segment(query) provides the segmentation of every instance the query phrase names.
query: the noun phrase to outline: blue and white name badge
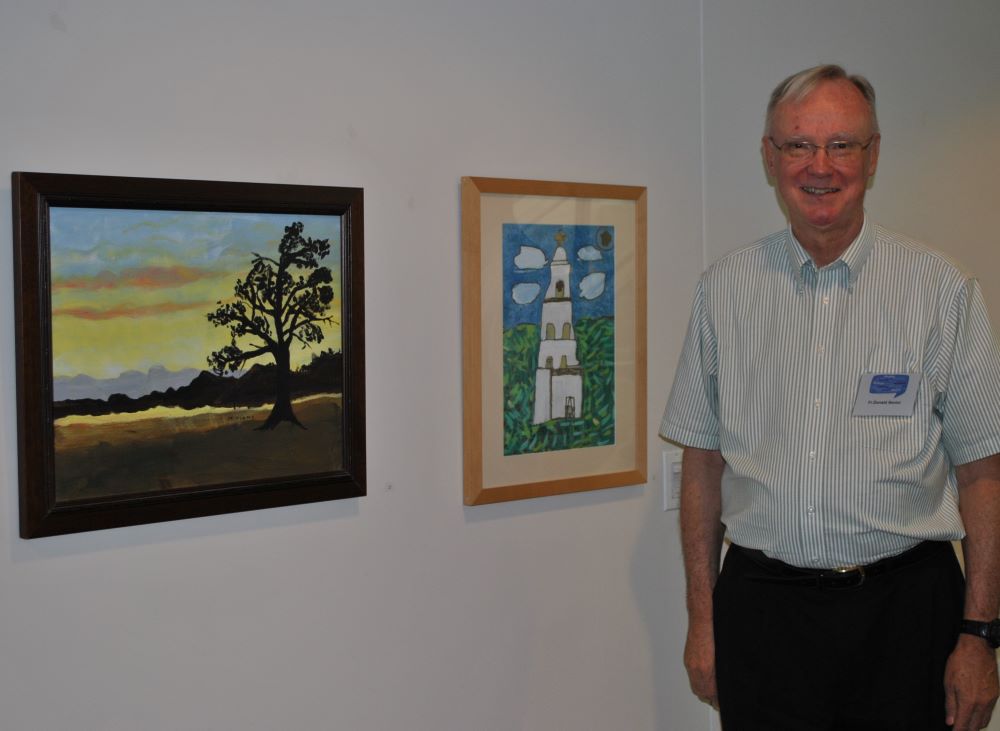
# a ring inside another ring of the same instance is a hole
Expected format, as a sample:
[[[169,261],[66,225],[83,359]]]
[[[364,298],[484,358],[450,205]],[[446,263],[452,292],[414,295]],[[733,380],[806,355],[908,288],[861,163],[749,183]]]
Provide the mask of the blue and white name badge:
[[[916,396],[919,386],[921,373],[866,373],[861,376],[856,400],[852,416],[912,416],[914,412]]]

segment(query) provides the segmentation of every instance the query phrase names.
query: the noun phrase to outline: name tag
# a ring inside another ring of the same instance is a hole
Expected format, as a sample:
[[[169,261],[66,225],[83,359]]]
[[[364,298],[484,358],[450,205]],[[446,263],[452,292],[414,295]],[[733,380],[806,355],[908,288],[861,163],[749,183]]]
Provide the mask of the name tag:
[[[918,373],[899,374],[895,373],[866,373],[861,376],[852,416],[912,416],[914,412],[916,396],[922,374]]]

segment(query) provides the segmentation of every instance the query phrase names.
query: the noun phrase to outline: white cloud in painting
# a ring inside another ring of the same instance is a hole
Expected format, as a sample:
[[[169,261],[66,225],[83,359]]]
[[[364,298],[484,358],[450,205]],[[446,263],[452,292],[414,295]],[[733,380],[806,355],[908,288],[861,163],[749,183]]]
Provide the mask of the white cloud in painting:
[[[580,260],[585,261],[597,261],[601,259],[602,255],[600,251],[595,246],[587,246],[580,249],[577,255]]]
[[[521,246],[519,252],[514,260],[515,266],[522,270],[530,270],[539,269],[545,266],[546,262],[544,253],[540,248],[525,246]]]
[[[512,297],[515,303],[523,305],[532,303],[537,297],[540,292],[540,285],[536,283],[522,283],[515,285],[512,289]]]
[[[584,299],[591,300],[595,299],[603,294],[605,290],[605,273],[601,272],[597,272],[586,275],[580,282],[580,294]]]

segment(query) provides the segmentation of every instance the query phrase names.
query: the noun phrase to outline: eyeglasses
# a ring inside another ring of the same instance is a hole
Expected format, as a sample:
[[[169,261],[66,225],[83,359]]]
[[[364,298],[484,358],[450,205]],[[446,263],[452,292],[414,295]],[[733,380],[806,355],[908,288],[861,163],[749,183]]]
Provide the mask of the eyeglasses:
[[[847,140],[835,140],[825,145],[821,145],[803,140],[791,140],[779,145],[772,137],[768,137],[769,141],[788,159],[803,162],[814,158],[819,149],[824,149],[830,161],[839,162],[853,162],[860,158],[861,153],[869,148],[876,135],[872,135],[866,143]]]

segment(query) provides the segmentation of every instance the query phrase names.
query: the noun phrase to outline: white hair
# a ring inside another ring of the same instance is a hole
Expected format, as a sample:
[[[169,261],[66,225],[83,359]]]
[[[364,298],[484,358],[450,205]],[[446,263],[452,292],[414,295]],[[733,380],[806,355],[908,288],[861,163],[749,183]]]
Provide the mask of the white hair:
[[[777,106],[784,101],[800,101],[810,94],[821,82],[827,81],[846,80],[851,82],[862,95],[869,107],[872,132],[877,134],[879,130],[875,104],[875,91],[871,84],[865,77],[858,75],[848,75],[840,65],[827,64],[809,68],[792,75],[781,82],[773,91],[768,102],[766,114],[765,135],[771,135],[774,112]]]

